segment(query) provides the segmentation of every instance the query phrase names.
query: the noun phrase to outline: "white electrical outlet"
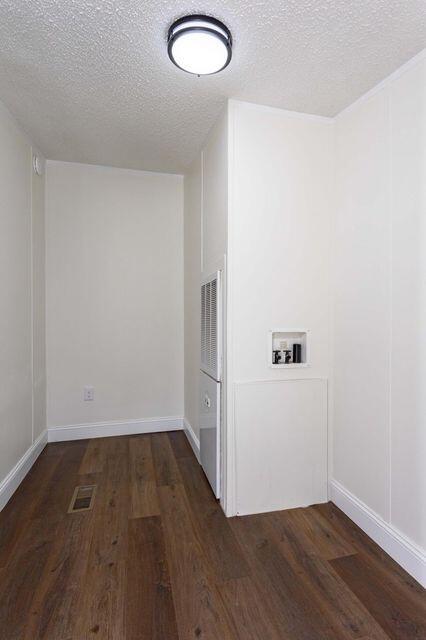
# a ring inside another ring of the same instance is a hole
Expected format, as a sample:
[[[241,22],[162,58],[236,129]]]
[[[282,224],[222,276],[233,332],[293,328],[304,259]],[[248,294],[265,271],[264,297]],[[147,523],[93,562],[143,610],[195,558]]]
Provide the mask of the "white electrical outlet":
[[[94,387],[92,386],[87,385],[85,386],[84,387],[84,401],[93,401],[94,399]]]

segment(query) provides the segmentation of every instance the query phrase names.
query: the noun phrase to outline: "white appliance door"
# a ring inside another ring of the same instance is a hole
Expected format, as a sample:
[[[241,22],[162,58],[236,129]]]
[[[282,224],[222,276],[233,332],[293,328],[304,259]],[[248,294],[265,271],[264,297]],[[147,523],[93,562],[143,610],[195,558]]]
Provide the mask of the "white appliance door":
[[[216,497],[220,498],[220,409],[221,405],[220,400],[220,390],[221,384],[203,372],[200,372],[200,451],[201,463],[204,471]]]

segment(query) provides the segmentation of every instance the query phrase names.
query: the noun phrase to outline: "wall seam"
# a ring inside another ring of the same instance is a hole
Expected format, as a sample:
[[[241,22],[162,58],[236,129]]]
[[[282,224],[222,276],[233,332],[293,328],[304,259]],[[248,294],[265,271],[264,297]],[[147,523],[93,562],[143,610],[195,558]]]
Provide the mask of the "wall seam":
[[[201,164],[200,169],[200,219],[200,253],[201,273],[204,273],[204,210],[203,204],[204,200],[204,150],[201,151],[200,160]]]
[[[45,191],[44,202],[44,319],[45,341],[44,349],[45,365],[45,427],[47,430],[49,425],[48,406],[49,393],[48,376],[48,303],[48,168],[50,160],[45,159],[44,176],[44,187]]]
[[[388,159],[389,164],[388,168],[389,174],[388,202],[390,219],[389,232],[389,297],[390,311],[389,316],[390,320],[389,329],[389,472],[389,491],[388,495],[389,502],[388,506],[389,522],[392,523],[392,359],[393,337],[393,272],[392,268],[393,264],[393,189],[393,159],[392,152],[393,148],[392,123],[391,92],[391,86],[387,91],[387,107],[388,129],[389,140],[388,145]]]
[[[227,302],[226,353],[226,395],[227,411],[226,420],[227,458],[226,481],[227,485],[226,496],[226,507],[227,515],[233,516],[237,514],[237,475],[235,407],[234,358],[233,340],[234,328],[233,282],[234,270],[234,253],[233,249],[234,239],[233,229],[234,221],[234,207],[235,189],[234,185],[235,151],[235,110],[233,101],[229,101],[228,108],[228,207],[227,234]]]
[[[31,334],[31,444],[34,444],[35,400],[34,395],[35,397],[34,354],[34,339],[35,323],[34,304],[35,300],[34,289],[34,222],[33,218],[34,214],[33,191],[33,164],[34,150],[32,146],[30,146],[30,166],[29,177],[30,199],[30,312]]]
[[[328,373],[327,396],[327,481],[328,500],[330,498],[330,482],[334,476],[334,377],[335,355],[335,304],[336,282],[335,276],[336,270],[336,243],[337,223],[339,196],[337,192],[338,187],[337,166],[337,155],[338,151],[337,138],[338,134],[336,118],[333,121],[333,137],[332,141],[333,165],[332,199],[332,212],[330,228],[330,239],[329,286],[329,354]]]

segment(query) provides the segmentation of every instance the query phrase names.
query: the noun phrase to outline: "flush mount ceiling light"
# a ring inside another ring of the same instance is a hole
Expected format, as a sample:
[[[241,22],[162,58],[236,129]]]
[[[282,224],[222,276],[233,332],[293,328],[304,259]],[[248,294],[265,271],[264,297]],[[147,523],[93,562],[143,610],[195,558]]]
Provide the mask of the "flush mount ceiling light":
[[[185,71],[199,76],[204,75],[214,74],[225,68],[230,62],[232,55],[232,37],[230,31],[223,23],[212,17],[201,15],[190,15],[179,19],[172,24],[168,32],[168,54],[171,60],[176,66]]]

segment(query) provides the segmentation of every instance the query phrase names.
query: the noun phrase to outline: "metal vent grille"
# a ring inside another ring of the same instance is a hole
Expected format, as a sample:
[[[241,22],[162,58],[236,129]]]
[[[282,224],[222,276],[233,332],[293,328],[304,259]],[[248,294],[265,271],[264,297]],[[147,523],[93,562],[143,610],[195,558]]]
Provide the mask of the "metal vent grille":
[[[218,272],[201,286],[201,369],[218,380],[220,376],[220,355],[219,351],[220,347],[220,338],[219,334],[220,326],[219,322],[220,318],[219,289],[220,279],[219,281],[220,274]]]
[[[217,370],[217,323],[217,280],[213,280],[210,284],[210,311],[211,309],[210,318],[210,341],[209,350],[210,366],[212,370]]]
[[[75,488],[70,504],[68,511],[68,513],[73,513],[83,511],[87,511],[92,509],[95,495],[96,491],[96,485],[82,485]]]

